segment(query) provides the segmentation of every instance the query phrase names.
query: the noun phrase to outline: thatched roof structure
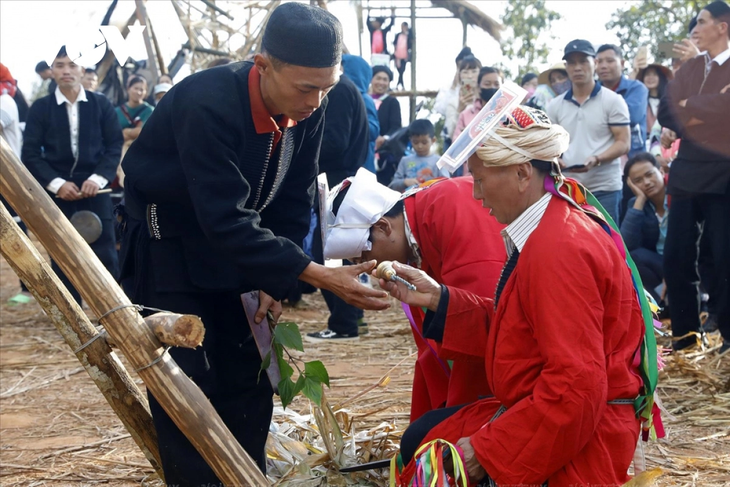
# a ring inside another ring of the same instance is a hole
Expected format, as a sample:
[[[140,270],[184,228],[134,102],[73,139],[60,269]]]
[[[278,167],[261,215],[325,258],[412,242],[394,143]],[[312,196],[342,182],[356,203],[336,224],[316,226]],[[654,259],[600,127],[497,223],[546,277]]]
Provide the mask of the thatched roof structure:
[[[456,18],[460,19],[467,24],[480,28],[486,32],[496,40],[500,41],[500,34],[504,27],[501,23],[482,12],[479,8],[468,1],[464,0],[431,0],[432,5],[435,7],[443,8],[451,12]]]

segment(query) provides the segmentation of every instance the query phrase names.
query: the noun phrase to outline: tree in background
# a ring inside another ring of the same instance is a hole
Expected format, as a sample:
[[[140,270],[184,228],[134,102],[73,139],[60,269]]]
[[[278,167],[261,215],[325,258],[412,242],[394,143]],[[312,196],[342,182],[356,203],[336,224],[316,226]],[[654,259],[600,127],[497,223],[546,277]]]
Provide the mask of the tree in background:
[[[687,37],[687,28],[690,21],[708,1],[702,1],[702,6],[695,0],[675,0],[671,1],[653,0],[645,0],[641,2],[634,2],[625,8],[617,10],[606,25],[607,30],[615,30],[626,58],[632,59],[640,46],[646,45],[656,59],[667,58],[659,52],[659,42],[677,42]]]
[[[550,32],[550,28],[553,22],[562,18],[558,12],[546,8],[544,0],[511,0],[501,18],[501,22],[508,30],[509,35],[502,40],[502,50],[505,57],[512,61],[511,65],[519,67],[515,74],[508,67],[500,66],[506,78],[516,78],[528,72],[538,72],[536,64],[547,63],[547,57],[550,51],[546,42],[539,41],[542,34],[546,34],[550,40],[555,38]]]

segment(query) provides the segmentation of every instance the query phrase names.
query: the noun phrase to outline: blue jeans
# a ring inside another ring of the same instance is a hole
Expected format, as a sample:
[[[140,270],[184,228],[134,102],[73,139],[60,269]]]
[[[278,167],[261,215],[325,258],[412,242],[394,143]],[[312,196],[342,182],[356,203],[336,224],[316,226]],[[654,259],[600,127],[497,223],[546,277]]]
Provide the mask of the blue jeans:
[[[619,225],[619,220],[620,204],[622,196],[622,190],[616,191],[601,191],[593,192],[593,194],[599,202],[608,213],[617,225]]]

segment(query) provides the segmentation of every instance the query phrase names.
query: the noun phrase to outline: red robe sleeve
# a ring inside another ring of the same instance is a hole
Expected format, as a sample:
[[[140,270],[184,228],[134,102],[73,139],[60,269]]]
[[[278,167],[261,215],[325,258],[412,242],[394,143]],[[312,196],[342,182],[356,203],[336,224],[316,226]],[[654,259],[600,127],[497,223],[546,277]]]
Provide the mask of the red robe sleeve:
[[[486,348],[490,322],[493,315],[494,303],[493,299],[476,295],[469,291],[447,285],[449,293],[449,301],[444,330],[443,339],[440,350],[442,356],[449,360],[473,360],[478,357],[483,360]],[[463,332],[464,326],[468,326],[468,333]]]
[[[543,365],[531,394],[513,404],[507,404],[507,411],[495,421],[486,425],[470,438],[478,459],[498,485],[540,484],[575,457],[589,441],[606,407],[607,389],[606,357],[604,351],[603,321],[605,312],[601,289],[611,284],[610,260],[603,249],[571,248],[570,268],[566,268],[561,259],[555,257],[561,250],[534,245],[523,254],[511,279],[514,283],[506,286],[502,299],[509,299],[504,309],[500,306],[499,325],[510,322],[509,313],[530,323]],[[457,299],[452,305],[468,310],[475,307],[471,302]],[[493,346],[504,347],[500,340],[510,340],[509,331],[505,330]],[[596,266],[596,261],[609,264]]]

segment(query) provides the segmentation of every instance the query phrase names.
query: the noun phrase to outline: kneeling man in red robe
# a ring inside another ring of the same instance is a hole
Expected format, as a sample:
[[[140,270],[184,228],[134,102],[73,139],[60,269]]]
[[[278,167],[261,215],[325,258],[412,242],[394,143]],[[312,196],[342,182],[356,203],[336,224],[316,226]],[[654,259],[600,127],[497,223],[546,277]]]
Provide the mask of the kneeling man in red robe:
[[[324,258],[345,258],[355,262],[376,260],[405,262],[420,269],[438,282],[465,290],[492,299],[506,256],[500,232],[504,227],[473,198],[473,179],[469,177],[436,180],[423,187],[401,194],[379,184],[373,174],[363,168],[331,191],[327,211],[333,219],[334,236],[325,240]],[[423,308],[412,306],[409,310],[418,351],[412,390],[411,422],[434,409],[465,404],[490,395],[482,358],[464,354],[452,361],[440,357],[438,343],[423,336]],[[472,332],[467,321],[453,330],[468,341]]]
[[[463,406],[432,411],[411,425],[402,438],[403,475],[412,475],[412,458],[417,447],[437,438],[459,445],[470,480],[483,485],[585,486],[590,485],[622,485],[629,480],[627,472],[640,434],[640,423],[632,406],[642,387],[635,358],[644,333],[644,324],[629,268],[611,236],[601,227],[606,221],[575,203],[575,192],[556,191],[556,182],[579,187],[561,176],[555,159],[568,148],[568,135],[562,127],[551,124],[543,112],[520,107],[487,138],[467,162],[474,179],[474,194],[499,222],[507,225],[502,234],[508,257],[493,300],[452,286],[442,286],[421,271],[402,264],[394,265],[398,275],[416,285],[417,292],[391,282],[380,282],[393,296],[411,305],[429,308],[423,324],[425,336],[439,342],[444,358],[482,357],[488,381],[494,397]],[[469,337],[451,331],[465,323],[481,323]],[[401,476],[398,483],[405,486],[409,479]]]

